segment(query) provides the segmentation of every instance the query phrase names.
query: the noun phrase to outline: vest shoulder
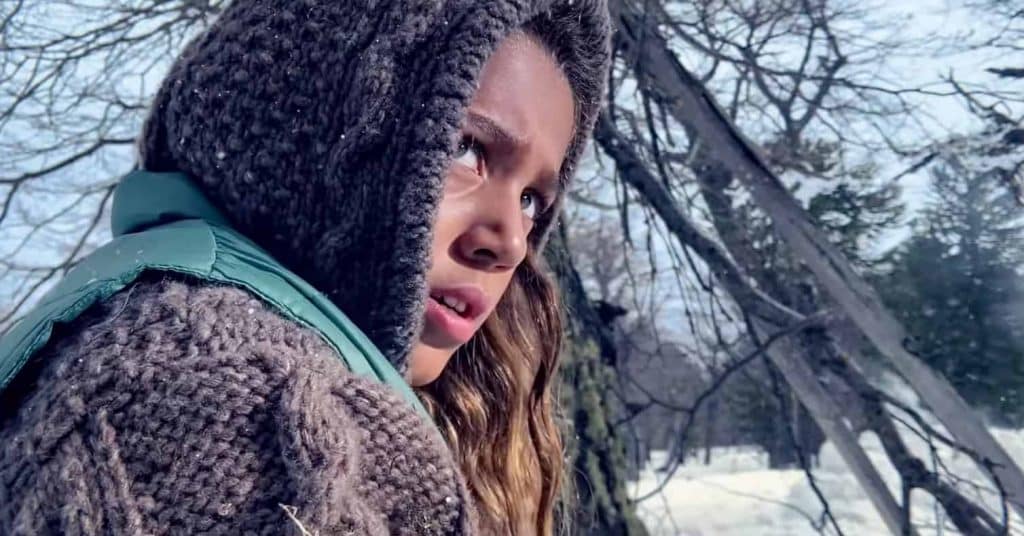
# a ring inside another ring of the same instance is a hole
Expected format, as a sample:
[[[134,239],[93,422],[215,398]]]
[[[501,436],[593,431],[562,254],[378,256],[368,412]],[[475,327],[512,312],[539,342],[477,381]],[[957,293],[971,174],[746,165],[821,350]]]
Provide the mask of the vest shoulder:
[[[474,509],[454,459],[432,425],[389,387],[348,372],[318,335],[279,315],[246,290],[175,277],[146,277],[98,304],[56,336],[41,354],[49,354],[33,388],[10,422],[0,426],[0,473],[34,472],[11,496],[33,496],[32,482],[50,481],[70,467],[96,467],[104,454],[68,446],[99,444],[122,457],[116,471],[147,503],[139,522],[157,532],[164,532],[163,519],[187,520],[184,530],[212,523],[228,532],[263,531],[285,519],[277,504],[292,505],[304,526],[329,533],[342,528],[366,535],[441,523],[425,533],[469,533]],[[101,479],[81,478],[86,493],[98,492]],[[227,517],[220,515],[223,505],[250,509]],[[125,511],[140,511],[137,503],[110,506]],[[12,511],[0,506],[0,530]],[[54,509],[72,498],[54,494]],[[75,459],[51,458],[51,452],[66,452]],[[339,519],[348,519],[353,525],[335,526]]]

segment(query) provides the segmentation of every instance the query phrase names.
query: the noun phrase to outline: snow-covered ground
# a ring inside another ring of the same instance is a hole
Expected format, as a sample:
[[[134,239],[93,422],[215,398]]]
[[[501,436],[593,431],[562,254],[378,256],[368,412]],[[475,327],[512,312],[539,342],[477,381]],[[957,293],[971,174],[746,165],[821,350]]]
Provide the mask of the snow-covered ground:
[[[740,535],[791,536],[819,534],[812,523],[820,523],[822,508],[801,470],[768,470],[766,456],[755,448],[722,448],[715,451],[710,466],[694,461],[680,467],[662,489],[639,504],[640,515],[654,536],[736,536]],[[813,471],[817,481],[845,535],[887,535],[887,530],[832,445],[825,443],[820,454],[820,465]],[[920,535],[958,535],[946,521],[940,529],[935,522],[941,515],[929,497],[914,493],[912,511]],[[897,475],[882,452],[878,439],[872,434],[863,434],[860,442],[898,499],[899,495]],[[651,494],[666,478],[654,470],[664,464],[664,453],[656,453],[630,490],[635,498]],[[940,450],[941,459],[950,472],[973,479],[984,486],[988,485],[966,456]],[[1024,431],[992,430],[995,437],[1009,452],[1012,458],[1024,464]],[[931,459],[923,441],[912,437],[904,437],[909,446],[926,460]],[[997,497],[987,491],[978,491],[985,501],[999,514]],[[1012,534],[1024,534],[1024,526],[1019,519],[1012,519]],[[826,529],[825,534],[835,534],[834,530]]]

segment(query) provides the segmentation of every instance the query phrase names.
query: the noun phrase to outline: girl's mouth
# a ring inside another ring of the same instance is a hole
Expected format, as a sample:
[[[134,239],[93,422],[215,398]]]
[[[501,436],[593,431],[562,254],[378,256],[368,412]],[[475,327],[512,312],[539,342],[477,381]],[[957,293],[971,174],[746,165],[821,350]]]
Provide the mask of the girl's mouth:
[[[434,294],[429,297],[440,304],[452,310],[461,317],[465,318],[467,315],[467,311],[468,307],[466,303],[453,296],[440,294]]]
[[[479,318],[487,309],[487,299],[481,290],[474,286],[461,286],[444,288],[431,288],[430,295],[426,305],[426,321],[437,330],[447,335],[452,344],[459,345],[464,344],[470,340],[476,331]]]

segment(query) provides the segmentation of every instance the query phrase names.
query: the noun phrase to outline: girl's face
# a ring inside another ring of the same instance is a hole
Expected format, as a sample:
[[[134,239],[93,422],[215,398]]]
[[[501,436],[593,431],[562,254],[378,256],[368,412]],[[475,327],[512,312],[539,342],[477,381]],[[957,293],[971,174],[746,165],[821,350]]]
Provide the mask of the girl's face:
[[[424,328],[410,356],[410,384],[421,387],[435,380],[458,348],[470,340],[496,306],[528,250],[528,237],[536,218],[546,210],[557,193],[561,163],[574,134],[574,99],[569,82],[548,51],[522,33],[508,37],[484,65],[476,94],[469,106],[457,155],[449,169],[434,229],[431,267],[427,275],[430,296],[427,301]]]

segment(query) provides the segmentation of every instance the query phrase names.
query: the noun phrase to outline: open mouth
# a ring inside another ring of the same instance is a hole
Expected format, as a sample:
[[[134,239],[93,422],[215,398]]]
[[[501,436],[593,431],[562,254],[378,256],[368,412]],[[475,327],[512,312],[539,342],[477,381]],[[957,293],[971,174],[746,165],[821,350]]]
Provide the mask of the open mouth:
[[[463,318],[470,318],[470,308],[467,303],[455,297],[449,295],[435,294],[431,294],[430,298],[453,312]]]
[[[487,298],[478,287],[466,285],[459,286],[439,286],[430,289],[426,312],[426,320],[434,333],[443,333],[450,344],[463,344],[469,341],[474,334],[478,327],[478,320],[489,310]]]

